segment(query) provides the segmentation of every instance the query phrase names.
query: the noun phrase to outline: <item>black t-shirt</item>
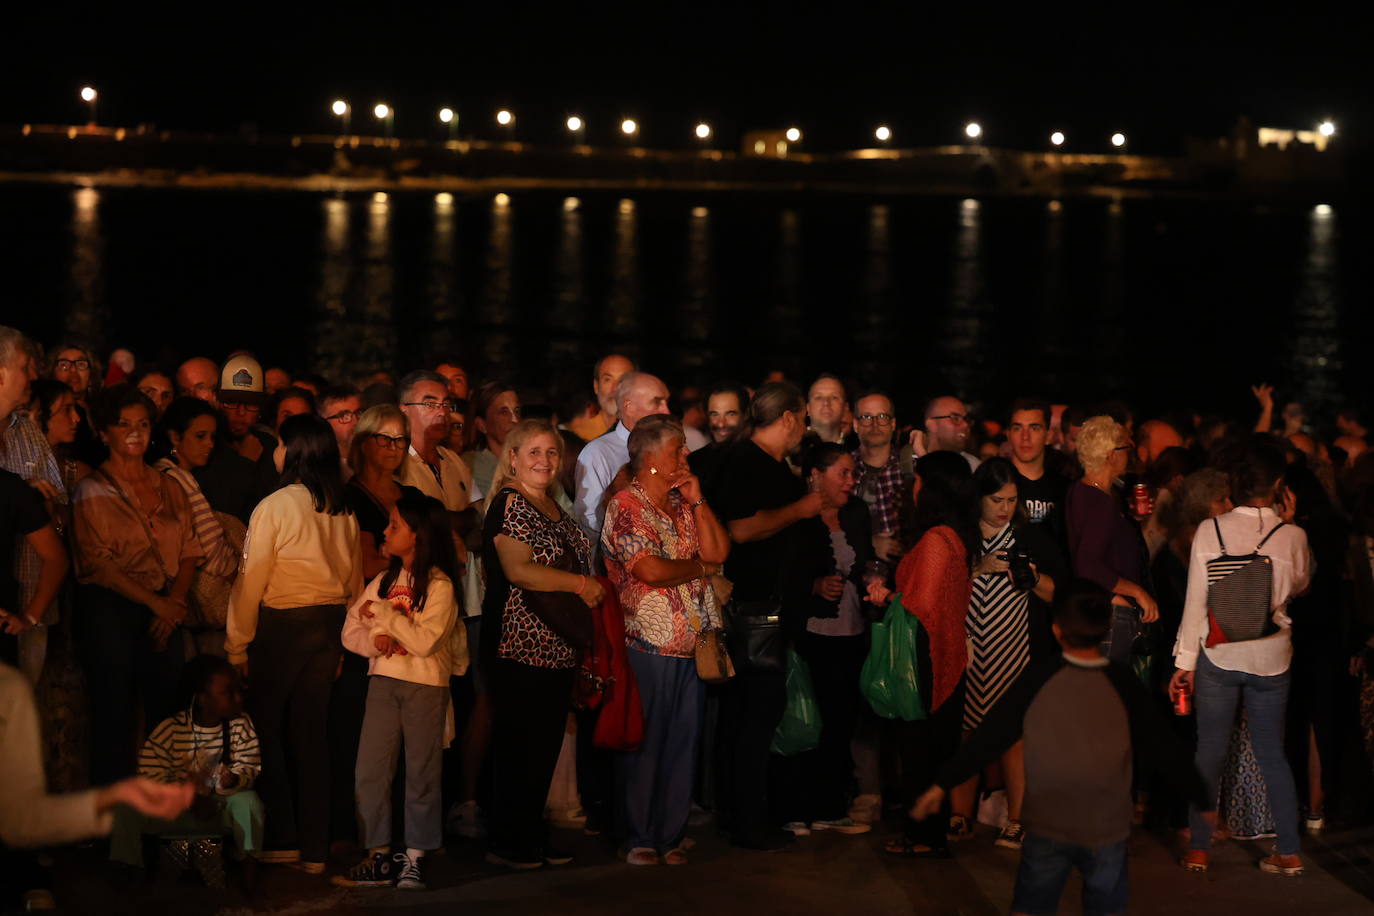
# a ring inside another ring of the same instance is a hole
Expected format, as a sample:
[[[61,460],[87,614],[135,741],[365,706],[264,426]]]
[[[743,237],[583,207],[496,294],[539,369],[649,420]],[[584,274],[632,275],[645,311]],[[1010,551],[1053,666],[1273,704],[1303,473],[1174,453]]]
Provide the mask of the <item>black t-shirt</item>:
[[[41,497],[36,490],[15,474],[0,469],[0,559],[0,607],[10,614],[21,615],[24,609],[19,604],[19,587],[13,568],[17,545],[21,539],[49,524],[49,517]]]
[[[255,429],[250,431],[262,444],[262,453],[256,461],[251,461],[237,452],[225,437],[221,437],[207,464],[192,471],[204,495],[212,509],[234,515],[247,524],[258,503],[278,488],[281,477],[276,470],[273,455],[278,441],[270,435]]]
[[[784,461],[776,461],[750,439],[730,446],[722,457],[714,475],[708,497],[719,519],[725,524],[793,503],[805,495],[805,486]],[[790,556],[795,525],[760,541],[733,544],[724,570],[726,577],[734,583],[734,597],[743,601],[758,601],[780,596],[779,576]]]
[[[345,502],[355,515],[361,532],[365,532],[373,535],[376,547],[380,550],[384,540],[384,532],[389,523],[389,513],[355,477],[351,478],[345,489]],[[406,486],[400,486],[402,495],[419,496],[424,495],[418,489]]]
[[[1067,533],[1064,518],[1065,501],[1069,482],[1067,478],[1051,471],[1047,468],[1039,479],[1031,480],[1015,470],[1015,478],[1019,499],[1031,524],[1045,525],[1055,541],[1061,544],[1067,544]]]

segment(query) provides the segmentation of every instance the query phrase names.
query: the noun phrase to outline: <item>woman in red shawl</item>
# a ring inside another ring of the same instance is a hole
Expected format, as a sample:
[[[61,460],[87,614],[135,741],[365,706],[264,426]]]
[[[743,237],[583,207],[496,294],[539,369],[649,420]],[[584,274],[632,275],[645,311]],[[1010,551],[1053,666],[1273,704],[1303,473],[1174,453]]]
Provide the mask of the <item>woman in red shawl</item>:
[[[963,678],[967,657],[965,621],[970,594],[971,559],[977,552],[976,514],[969,465],[957,452],[939,451],[924,455],[916,464],[912,496],[913,504],[906,521],[907,543],[916,543],[898,564],[896,586],[904,607],[917,619],[918,678],[928,717],[920,722],[897,722],[904,792],[909,804],[957,748],[963,709]],[[898,855],[945,858],[949,855],[944,819],[932,818],[919,822],[908,817],[903,837],[888,841],[885,850]],[[884,606],[893,595],[883,585],[870,586],[869,600]]]

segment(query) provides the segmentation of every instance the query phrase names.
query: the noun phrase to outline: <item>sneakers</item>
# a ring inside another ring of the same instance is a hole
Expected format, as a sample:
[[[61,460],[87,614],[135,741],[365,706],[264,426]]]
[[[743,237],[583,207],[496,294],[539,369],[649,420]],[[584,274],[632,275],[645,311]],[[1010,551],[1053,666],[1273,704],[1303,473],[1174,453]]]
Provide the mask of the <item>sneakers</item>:
[[[422,868],[424,857],[417,857],[413,858],[405,852],[399,852],[392,857],[397,867],[396,888],[403,890],[414,890],[423,891],[428,889],[423,879]]]
[[[1011,849],[1022,849],[1025,833],[1024,827],[1018,821],[1008,820],[1006,824],[1000,831],[995,841],[995,846]]]
[[[858,835],[870,832],[872,828],[870,824],[858,823],[849,817],[834,819],[823,819],[813,821],[810,826],[812,831],[831,831],[846,835]]]
[[[343,875],[335,875],[330,879],[333,885],[343,887],[388,887],[393,884],[395,871],[393,856],[386,852],[378,852],[370,854]],[[394,858],[405,858],[403,853]]]
[[[951,841],[960,841],[973,836],[973,829],[969,822],[968,818],[961,815],[954,815],[950,817],[947,833],[947,838]]]
[[[1305,818],[1305,829],[1309,834],[1316,835],[1322,833],[1325,827],[1325,822],[1322,814],[1313,814],[1309,813]]]
[[[452,807],[449,813],[447,821],[447,829],[450,834],[471,839],[481,839],[485,834],[485,829],[482,823],[480,810],[475,800],[470,800]]]
[[[881,811],[882,803],[881,796],[876,794],[862,794],[855,798],[848,811],[848,817],[856,823],[875,825],[881,818]]]
[[[637,847],[630,850],[626,857],[627,864],[634,866],[650,866],[659,865],[661,861],[659,856],[654,849],[646,847]]]
[[[1291,877],[1301,876],[1304,870],[1300,858],[1295,855],[1285,856],[1276,854],[1259,861],[1259,869],[1265,873]]]
[[[786,832],[790,833],[796,837],[803,837],[810,836],[811,830],[805,822],[793,821],[783,825],[781,829]]]
[[[685,865],[688,861],[686,850],[682,847],[678,847],[664,854],[662,858],[663,865],[674,866]]]
[[[1205,873],[1209,866],[1209,851],[1200,849],[1188,849],[1180,863],[1187,872]]]

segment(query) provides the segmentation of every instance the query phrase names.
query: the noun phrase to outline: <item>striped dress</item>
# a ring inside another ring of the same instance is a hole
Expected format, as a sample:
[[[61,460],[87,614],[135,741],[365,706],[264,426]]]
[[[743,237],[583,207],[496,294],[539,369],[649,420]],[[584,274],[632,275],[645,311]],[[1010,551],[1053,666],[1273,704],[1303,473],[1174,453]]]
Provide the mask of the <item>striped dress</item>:
[[[963,727],[968,731],[976,727],[1029,663],[1030,653],[1028,618],[1029,592],[1015,590],[1008,574],[978,576],[973,579],[966,624],[970,648]],[[1011,524],[994,535],[981,541],[983,555],[1010,550],[1016,544]]]

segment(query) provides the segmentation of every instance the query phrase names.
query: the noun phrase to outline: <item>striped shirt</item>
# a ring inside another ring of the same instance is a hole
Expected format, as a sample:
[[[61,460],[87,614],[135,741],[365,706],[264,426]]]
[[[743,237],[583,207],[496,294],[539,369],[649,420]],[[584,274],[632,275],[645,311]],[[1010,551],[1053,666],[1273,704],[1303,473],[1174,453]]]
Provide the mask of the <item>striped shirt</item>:
[[[142,749],[139,766],[139,774],[159,782],[174,783],[204,778],[217,793],[226,795],[251,787],[261,769],[261,755],[258,737],[251,720],[246,714],[229,722],[231,755],[223,755],[223,726],[197,726],[188,710],[163,720],[149,736]],[[217,774],[218,766],[227,760],[230,771],[239,777],[237,784],[227,788],[220,788]]]
[[[239,555],[225,538],[223,529],[210,506],[195,478],[168,458],[164,458],[155,463],[155,467],[176,481],[183,489],[190,507],[193,528],[206,554],[199,567],[205,571],[224,578],[232,578],[238,571]]]

